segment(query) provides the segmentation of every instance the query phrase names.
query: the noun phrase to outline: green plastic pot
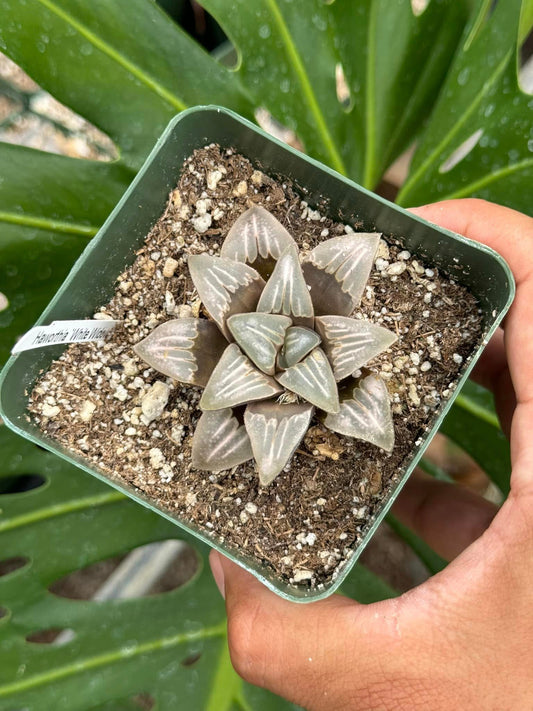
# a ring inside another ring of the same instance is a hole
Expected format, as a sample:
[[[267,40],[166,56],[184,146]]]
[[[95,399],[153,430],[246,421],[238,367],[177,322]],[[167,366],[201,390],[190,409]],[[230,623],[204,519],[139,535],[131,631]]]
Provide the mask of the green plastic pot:
[[[56,320],[88,318],[113,296],[117,276],[135,259],[135,253],[164,209],[170,190],[176,186],[184,160],[196,149],[212,143],[234,148],[267,174],[292,181],[304,191],[306,201],[313,205],[326,199],[328,216],[343,222],[362,222],[363,230],[380,232],[399,239],[406,248],[427,263],[437,267],[468,288],[479,300],[484,316],[484,336],[472,356],[464,365],[458,387],[441,408],[423,439],[416,445],[388,497],[368,524],[362,541],[334,581],[320,590],[298,589],[282,581],[258,561],[218,542],[182,518],[158,507],[156,503],[126,483],[110,479],[90,462],[47,436],[27,418],[28,395],[40,373],[60,355],[65,346],[54,346],[24,352],[10,359],[0,377],[0,411],[7,425],[20,435],[53,452],[173,522],[243,566],[279,595],[292,601],[305,602],[327,597],[339,587],[377,528],[434,435],[481,352],[512,302],[515,284],[509,267],[499,255],[487,247],[430,224],[350,181],[334,171],[270,136],[253,124],[226,109],[209,106],[189,109],[173,119],[159,140],[137,176],[101,229],[79,258],[65,281],[38,321],[39,326]]]

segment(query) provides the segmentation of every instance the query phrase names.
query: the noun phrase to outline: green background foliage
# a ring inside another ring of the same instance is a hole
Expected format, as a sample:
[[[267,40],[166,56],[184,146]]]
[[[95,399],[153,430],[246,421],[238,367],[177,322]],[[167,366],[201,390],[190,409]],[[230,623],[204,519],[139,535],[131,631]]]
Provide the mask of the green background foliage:
[[[368,187],[375,188],[389,165],[409,146],[417,142],[410,173],[397,199],[406,206],[454,196],[476,195],[529,212],[527,185],[533,176],[533,99],[520,89],[517,77],[518,48],[533,23],[533,0],[499,0],[493,10],[490,0],[431,0],[423,13],[415,17],[407,0],[235,0],[202,0],[201,5],[214,16],[235,47],[238,59],[235,68],[221,65],[149,0],[0,0],[0,47],[50,93],[110,136],[120,155],[112,164],[73,159],[0,143],[0,287],[10,304],[0,315],[0,362],[6,359],[13,341],[30,327],[128,185],[171,116],[193,104],[220,103],[252,119],[260,107],[295,132],[308,153]],[[174,526],[51,455],[0,428],[0,484],[9,477],[39,473],[46,483],[26,493],[0,494],[0,558],[28,557],[27,565],[0,578],[0,698],[0,709],[89,711],[136,708],[132,695],[150,693],[160,711],[178,708],[215,710],[288,709],[292,706],[240,681],[231,668],[227,651],[223,604],[206,569],[206,549],[194,540],[200,567],[192,580],[177,590],[150,597],[102,602],[70,600],[51,594],[49,586],[65,574],[148,542],[186,536]],[[510,453],[487,394],[473,385],[460,395],[442,430],[475,458],[505,494],[509,488]],[[358,564],[343,592],[365,603],[396,594],[384,582]],[[76,636],[64,646],[31,644],[24,639],[29,633],[53,627],[73,629]],[[432,573],[445,564],[422,542],[391,520]],[[335,72],[341,64],[350,94],[345,104],[337,98]],[[474,134],[478,139],[473,149],[449,170],[450,158]],[[194,665],[181,663],[201,653]]]

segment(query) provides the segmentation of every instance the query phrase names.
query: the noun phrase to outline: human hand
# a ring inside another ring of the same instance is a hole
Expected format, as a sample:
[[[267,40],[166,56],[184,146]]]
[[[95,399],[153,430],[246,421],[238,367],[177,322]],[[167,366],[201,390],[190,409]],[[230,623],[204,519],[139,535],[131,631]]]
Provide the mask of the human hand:
[[[499,510],[481,498],[455,486],[415,474],[403,489],[394,513],[445,558],[452,561],[445,570],[398,598],[364,606],[339,595],[303,606],[280,599],[252,576],[214,551],[210,562],[216,582],[227,601],[229,649],[234,667],[245,680],[268,689],[312,711],[453,711],[466,709],[488,711],[527,711],[533,707],[533,218],[480,200],[452,200],[412,210],[419,216],[495,248],[508,261],[517,282],[517,296],[501,330],[495,335],[476,369],[476,379],[493,390],[503,428],[510,434],[512,462],[511,494]]]

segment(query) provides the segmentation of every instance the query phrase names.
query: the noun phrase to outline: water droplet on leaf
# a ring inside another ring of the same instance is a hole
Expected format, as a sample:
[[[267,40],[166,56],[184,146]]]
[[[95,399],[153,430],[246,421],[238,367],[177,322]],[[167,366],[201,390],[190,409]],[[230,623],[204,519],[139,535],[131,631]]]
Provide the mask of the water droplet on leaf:
[[[466,67],[458,74],[457,81],[460,86],[464,86],[467,82],[470,76],[470,67]]]

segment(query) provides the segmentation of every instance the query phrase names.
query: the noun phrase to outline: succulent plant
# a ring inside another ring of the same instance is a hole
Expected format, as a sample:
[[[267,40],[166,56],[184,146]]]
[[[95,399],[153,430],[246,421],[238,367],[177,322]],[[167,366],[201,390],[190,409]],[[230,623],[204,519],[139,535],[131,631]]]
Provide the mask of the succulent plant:
[[[322,242],[300,261],[296,242],[276,218],[265,209],[255,205],[243,213],[232,226],[217,257],[204,254],[190,256],[188,262],[191,277],[209,318],[184,318],[167,321],[134,347],[137,354],[156,370],[183,383],[204,388],[199,405],[202,412],[192,441],[192,464],[194,468],[215,472],[228,469],[255,458],[262,486],[271,483],[286,466],[305,435],[314,414],[332,431],[373,443],[390,452],[395,441],[387,386],[374,374],[361,375],[360,368],[393,344],[397,336],[380,325],[350,317],[362,298],[381,236],[373,233],[352,233]]]

